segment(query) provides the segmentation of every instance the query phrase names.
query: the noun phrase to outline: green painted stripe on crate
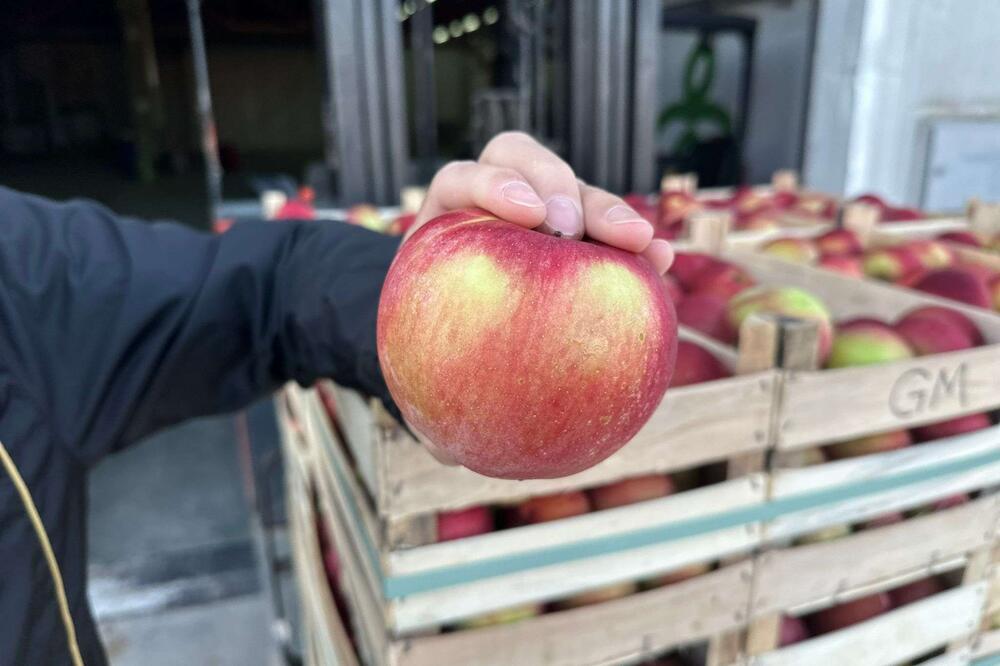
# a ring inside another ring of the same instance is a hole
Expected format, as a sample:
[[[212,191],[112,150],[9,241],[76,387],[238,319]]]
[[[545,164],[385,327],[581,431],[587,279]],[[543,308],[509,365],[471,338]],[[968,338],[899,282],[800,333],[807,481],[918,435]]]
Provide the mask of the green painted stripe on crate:
[[[971,666],[1000,666],[1000,654],[987,656],[976,660],[971,662]]]
[[[889,476],[846,484],[833,488],[775,500],[763,504],[622,534],[580,541],[499,558],[494,558],[408,575],[384,577],[383,582],[384,596],[390,600],[507,574],[659,544],[756,522],[773,520],[782,516],[834,503],[887,491],[945,476],[962,473],[987,464],[1000,461],[1000,451],[992,451],[963,459]]]

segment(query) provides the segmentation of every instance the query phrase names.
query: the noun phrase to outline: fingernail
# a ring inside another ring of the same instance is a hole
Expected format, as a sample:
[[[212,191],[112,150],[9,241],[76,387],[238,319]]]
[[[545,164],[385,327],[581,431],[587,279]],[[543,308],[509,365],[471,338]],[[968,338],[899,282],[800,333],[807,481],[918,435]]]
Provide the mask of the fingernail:
[[[522,206],[529,207],[541,207],[545,205],[541,199],[529,185],[522,182],[514,181],[504,186],[501,191],[502,198],[511,203]]]
[[[551,197],[546,204],[546,218],[545,223],[554,235],[574,238],[583,237],[583,224],[582,215],[578,207],[569,197],[559,195]]]
[[[618,205],[610,209],[606,214],[606,220],[610,223],[616,225],[639,223],[649,224],[649,222],[628,206]]]

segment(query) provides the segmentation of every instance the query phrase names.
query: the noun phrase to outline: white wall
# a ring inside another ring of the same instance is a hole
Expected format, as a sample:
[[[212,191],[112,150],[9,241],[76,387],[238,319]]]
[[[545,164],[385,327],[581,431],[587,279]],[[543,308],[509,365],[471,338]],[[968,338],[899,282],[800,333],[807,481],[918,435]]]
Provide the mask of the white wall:
[[[876,191],[895,201],[916,205],[920,174],[918,167],[921,120],[934,113],[997,112],[1000,108],[1000,3],[995,0],[927,0],[901,2],[894,0],[823,0],[820,18],[805,173],[807,183],[818,188],[854,195],[864,191]]]

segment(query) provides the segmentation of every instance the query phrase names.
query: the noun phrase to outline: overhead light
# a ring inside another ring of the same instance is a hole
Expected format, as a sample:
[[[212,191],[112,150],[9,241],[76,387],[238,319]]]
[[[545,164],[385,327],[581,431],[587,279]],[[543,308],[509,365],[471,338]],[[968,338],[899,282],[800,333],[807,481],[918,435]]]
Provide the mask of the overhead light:
[[[499,10],[495,7],[491,6],[484,10],[482,17],[483,22],[487,25],[492,25],[496,23],[499,19]]]
[[[398,7],[397,17],[399,22],[404,22],[410,17],[404,10],[403,6]]]
[[[447,28],[443,26],[438,26],[434,28],[432,34],[432,38],[435,44],[441,45],[447,42],[450,37],[449,32]]]
[[[470,33],[478,30],[481,24],[480,19],[477,15],[470,13],[465,16],[462,20],[462,24],[465,32]]]
[[[451,37],[457,38],[461,36],[464,31],[462,21],[458,20],[453,20],[449,25],[449,30]]]
[[[403,3],[403,10],[408,16],[412,16],[416,11],[416,4],[414,0],[405,0]]]

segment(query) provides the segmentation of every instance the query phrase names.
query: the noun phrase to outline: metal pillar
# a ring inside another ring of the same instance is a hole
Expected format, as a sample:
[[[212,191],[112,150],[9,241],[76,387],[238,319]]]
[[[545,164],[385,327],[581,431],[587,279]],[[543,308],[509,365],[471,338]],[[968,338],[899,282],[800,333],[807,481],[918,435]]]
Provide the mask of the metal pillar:
[[[347,205],[363,202],[385,205],[397,202],[404,180],[408,155],[405,133],[405,99],[403,95],[401,33],[395,0],[319,0],[321,16],[326,100],[323,111],[332,115],[332,125],[336,133],[336,147],[328,140],[326,150],[337,150],[336,155],[327,154],[327,162],[338,167],[340,203]]]
[[[207,57],[200,11],[201,0],[187,0],[188,18],[192,49],[192,58],[195,82],[197,110],[201,134],[201,144],[205,165],[206,186],[209,212],[208,225],[210,229],[217,217],[222,198],[222,170],[219,162],[216,127],[212,108]]]
[[[433,175],[437,156],[437,137],[436,88],[434,71],[433,12],[431,5],[424,4],[412,16],[409,22],[413,65],[413,73],[415,142],[414,152],[417,163],[417,181],[423,183],[429,182]]]
[[[656,48],[661,3],[657,0],[635,0],[628,2],[613,0],[594,0],[571,4],[571,103],[570,152],[571,164],[584,179],[613,191],[621,192],[631,189],[651,189],[655,181],[652,151],[654,146],[656,90],[655,81]]]

